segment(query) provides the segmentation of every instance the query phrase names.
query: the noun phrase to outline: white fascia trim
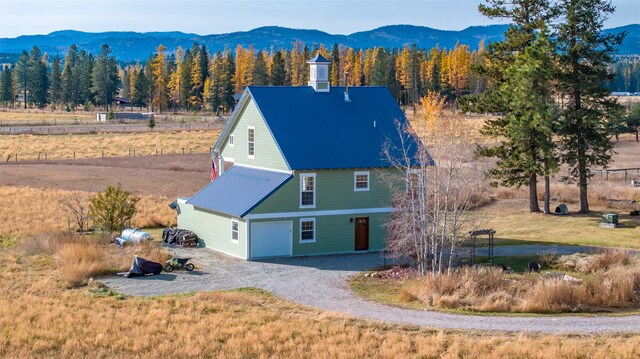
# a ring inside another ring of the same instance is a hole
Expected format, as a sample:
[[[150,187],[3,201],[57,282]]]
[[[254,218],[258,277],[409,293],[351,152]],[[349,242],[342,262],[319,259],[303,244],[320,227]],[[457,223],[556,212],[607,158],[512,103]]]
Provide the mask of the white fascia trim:
[[[307,217],[327,216],[336,215],[364,214],[381,213],[389,213],[393,212],[393,207],[384,207],[382,208],[366,208],[356,209],[334,210],[311,211],[299,212],[263,213],[265,214],[250,214],[245,216],[246,219],[263,219],[284,218]]]
[[[275,169],[249,165],[240,163],[236,164],[234,162],[234,166],[242,167],[247,168],[261,170],[275,172],[282,173],[293,174],[293,172],[291,171]]]

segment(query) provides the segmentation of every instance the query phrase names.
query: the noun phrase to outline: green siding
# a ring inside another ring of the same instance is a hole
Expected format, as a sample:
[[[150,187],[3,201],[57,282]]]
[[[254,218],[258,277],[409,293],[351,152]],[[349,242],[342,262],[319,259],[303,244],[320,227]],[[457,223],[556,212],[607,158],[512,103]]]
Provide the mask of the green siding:
[[[253,100],[249,99],[244,107],[238,115],[238,119],[235,125],[231,129],[229,133],[234,135],[234,147],[228,145],[228,136],[225,140],[221,152],[223,158],[233,158],[236,164],[265,168],[288,171],[289,169],[267,126]],[[248,127],[255,127],[255,155],[253,159],[248,158]]]
[[[350,221],[351,218],[360,217],[369,217],[369,251],[376,251],[384,249],[384,242],[387,234],[385,224],[389,214],[387,213],[375,213],[373,214],[361,214],[318,216],[309,218],[315,218],[316,232],[316,241],[313,243],[300,243],[300,218],[294,217],[290,218],[264,219],[252,219],[251,223],[267,222],[272,221],[293,221],[293,256],[306,255],[311,255],[354,252],[355,246],[355,224]]]
[[[236,257],[246,258],[246,223],[243,219],[232,218],[238,220],[238,234],[239,240],[235,242],[231,240],[231,223],[232,217],[196,208],[183,202],[179,201],[178,228],[191,230],[201,239],[205,246]]]
[[[388,185],[385,180],[391,170],[370,170],[370,191],[354,191],[354,172],[363,170],[354,169],[344,170],[296,171],[293,178],[253,210],[251,214],[277,213],[288,212],[302,212],[345,209],[389,207],[392,195]],[[300,175],[307,173],[316,173],[316,208],[300,208]]]

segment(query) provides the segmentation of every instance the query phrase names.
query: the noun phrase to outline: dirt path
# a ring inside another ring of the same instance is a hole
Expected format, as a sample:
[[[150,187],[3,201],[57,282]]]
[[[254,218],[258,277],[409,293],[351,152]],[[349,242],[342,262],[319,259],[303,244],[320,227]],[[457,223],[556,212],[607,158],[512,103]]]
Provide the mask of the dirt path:
[[[383,261],[378,253],[352,255],[285,258],[266,261],[246,261],[222,255],[208,249],[191,249],[175,248],[177,256],[192,257],[199,269],[193,272],[180,272],[136,279],[128,279],[120,277],[105,277],[100,279],[115,290],[127,295],[146,296],[188,292],[233,289],[244,287],[257,287],[271,292],[285,299],[305,305],[347,314],[357,317],[391,323],[414,325],[447,329],[456,329],[561,333],[622,332],[640,332],[640,316],[548,316],[526,317],[458,315],[429,311],[421,311],[392,307],[365,300],[352,293],[347,279],[361,271],[381,266]],[[520,255],[533,254],[528,246],[502,247]],[[566,247],[554,247],[562,250]]]

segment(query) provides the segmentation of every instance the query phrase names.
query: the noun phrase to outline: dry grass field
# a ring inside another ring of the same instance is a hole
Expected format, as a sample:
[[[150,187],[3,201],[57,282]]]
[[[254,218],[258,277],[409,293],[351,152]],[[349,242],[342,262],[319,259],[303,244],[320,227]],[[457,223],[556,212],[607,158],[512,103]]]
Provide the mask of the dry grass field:
[[[96,121],[96,116],[95,112],[90,112],[80,111],[72,112],[31,109],[24,110],[22,109],[0,109],[0,121],[4,123],[57,124],[70,124],[76,122],[87,122]]]
[[[207,153],[219,135],[220,130],[211,130],[209,131],[159,132],[131,133],[111,133],[55,135],[4,135],[0,137],[0,162],[13,161],[16,153],[18,154],[18,160],[33,160],[44,159],[44,152],[49,160],[70,159],[77,158],[115,157],[132,155],[135,149],[135,156],[154,155],[162,149],[162,154],[181,154],[185,150],[188,154],[190,150],[195,153]]]
[[[55,263],[60,259],[45,249],[21,246],[5,249],[0,269],[0,357],[13,358],[37,357],[96,358],[129,357],[184,357],[265,358],[276,357],[299,358],[450,358],[473,357],[524,358],[637,358],[640,354],[640,335],[546,335],[444,331],[408,326],[398,326],[358,320],[289,303],[266,293],[252,289],[149,298],[123,297],[93,282],[90,286],[68,290]]]
[[[132,225],[140,227],[174,225],[176,215],[166,205],[178,195],[188,195],[208,182],[209,156],[178,157],[156,156],[129,158],[100,159],[102,149],[106,156],[127,156],[129,147],[137,150],[136,155],[155,154],[155,148],[199,148],[205,153],[218,135],[218,131],[50,136],[1,136],[0,141],[0,162],[4,162],[9,154],[19,152],[36,159],[38,152],[48,152],[51,159],[79,157],[83,159],[0,165],[0,196],[6,199],[0,212],[0,246],[3,254],[0,266],[0,357],[14,358],[37,357],[190,357],[259,358],[282,357],[309,358],[403,358],[407,357],[442,358],[478,357],[517,358],[640,358],[640,334],[601,335],[556,335],[446,331],[386,324],[355,319],[286,302],[264,292],[252,289],[148,298],[124,297],[91,280],[87,286],[69,287],[85,283],[88,276],[125,268],[132,253],[123,256],[98,249],[95,244],[61,243],[43,247],[43,233],[67,228],[67,216],[61,213],[56,201],[71,190],[98,191],[108,184],[122,183],[123,188],[143,197]],[[619,230],[596,229],[595,218],[578,216],[556,217],[528,213],[520,190],[493,189],[495,201],[478,212],[487,219],[486,225],[496,228],[500,238],[556,242],[604,244],[640,248],[635,220],[623,218],[626,227]],[[636,194],[626,184],[611,181],[606,184],[594,184],[592,193],[608,192],[626,200]],[[634,154],[640,147],[625,138],[617,161],[626,165],[634,163]],[[553,203],[570,202],[575,190],[555,182],[556,196]],[[597,203],[604,212],[621,204],[605,198]],[[159,261],[163,252],[144,252]],[[474,119],[474,126],[481,124],[482,119]]]
[[[195,155],[174,155],[106,158],[50,161],[39,161],[11,163],[0,163],[0,186],[47,188],[93,192],[101,191],[109,185],[121,184],[123,188],[138,195],[161,196],[171,198],[192,195],[209,182],[210,178],[211,162],[209,153]]]
[[[0,186],[0,197],[6,199],[0,212],[0,235],[9,235],[23,238],[37,235],[41,233],[57,230],[64,230],[68,228],[68,215],[60,209],[58,201],[69,192],[64,190],[24,187]],[[132,220],[132,227],[155,227],[175,225],[176,221],[176,213],[166,205],[175,199],[159,196],[142,195],[138,207],[138,211]]]

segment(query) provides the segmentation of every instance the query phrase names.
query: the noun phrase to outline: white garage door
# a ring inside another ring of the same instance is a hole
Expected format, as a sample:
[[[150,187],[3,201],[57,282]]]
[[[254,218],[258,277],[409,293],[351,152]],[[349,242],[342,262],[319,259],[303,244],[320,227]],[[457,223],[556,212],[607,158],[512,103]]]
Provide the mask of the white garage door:
[[[251,223],[251,258],[267,257],[288,256],[292,255],[292,221],[286,221],[284,222]]]

